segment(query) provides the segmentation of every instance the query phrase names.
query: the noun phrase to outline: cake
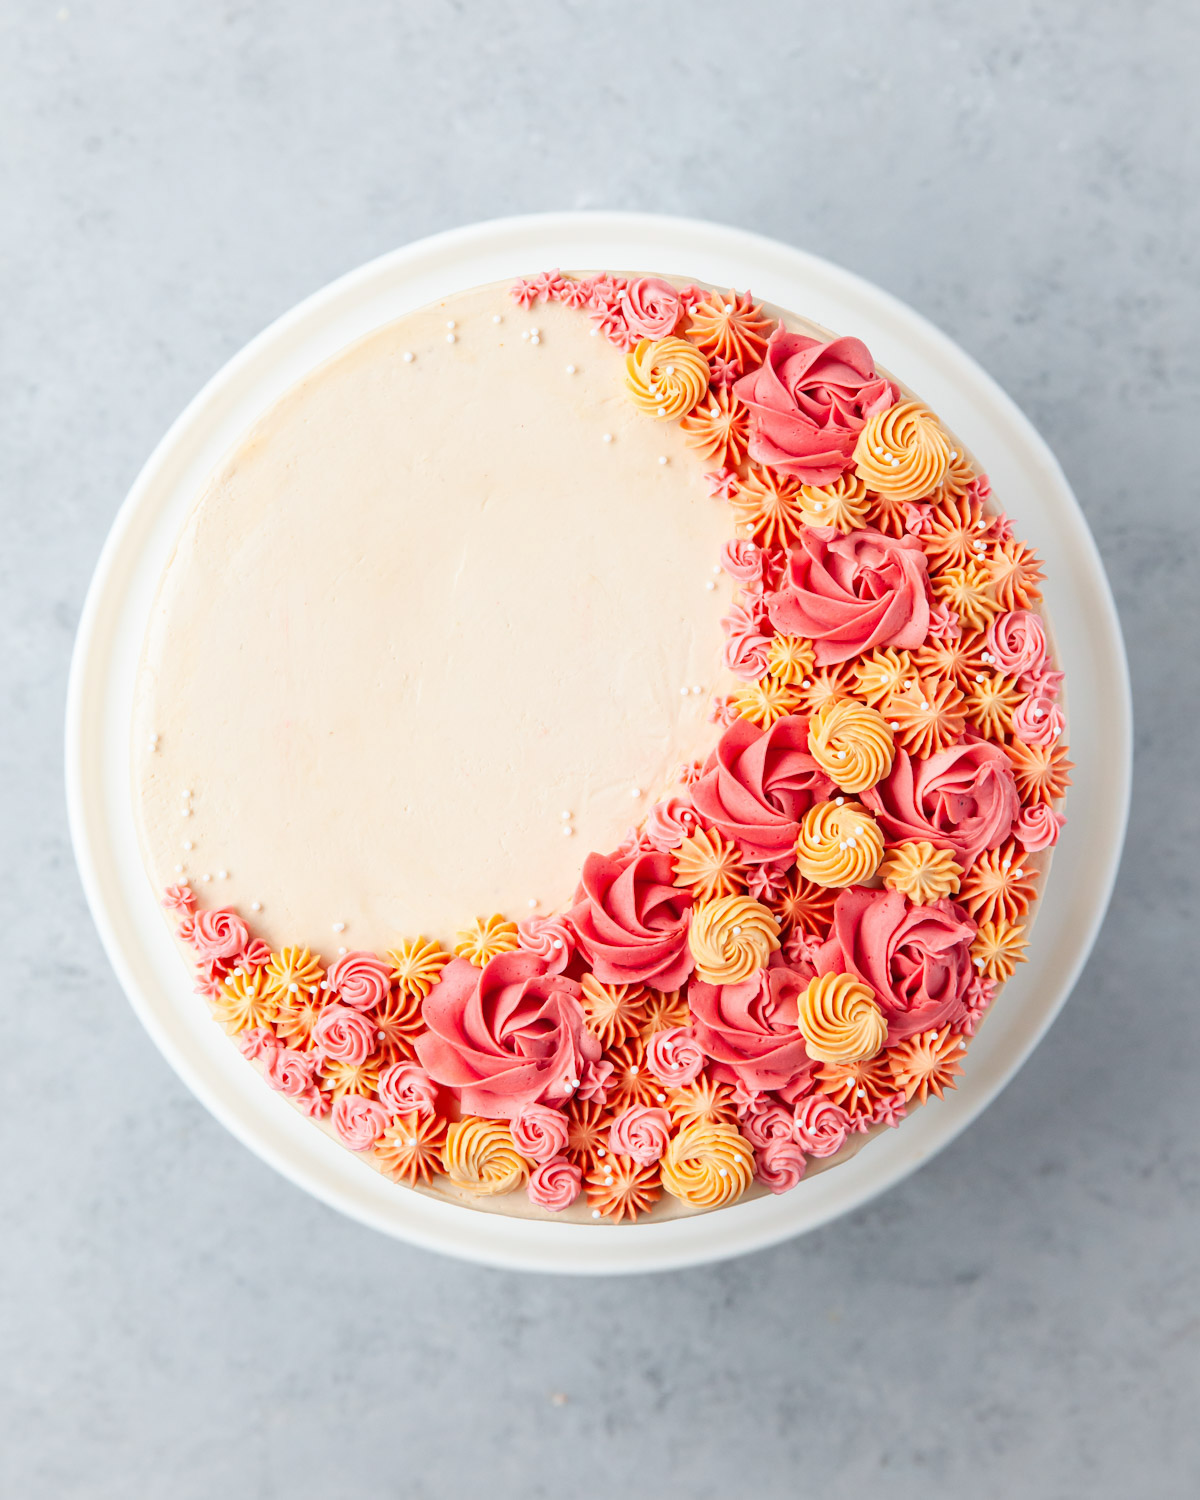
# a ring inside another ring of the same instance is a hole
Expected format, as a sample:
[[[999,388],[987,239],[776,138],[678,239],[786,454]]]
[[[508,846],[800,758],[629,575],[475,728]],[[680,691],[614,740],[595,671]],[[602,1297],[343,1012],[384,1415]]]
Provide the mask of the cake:
[[[862,343],[738,291],[662,276],[554,272],[461,292],[373,331],[301,380],[244,435],[197,497],[159,585],[139,666],[132,735],[135,806],[147,872],[195,975],[196,996],[271,1090],[403,1190],[526,1217],[631,1225],[791,1190],[956,1086],[971,1039],[1025,951],[1069,786],[1064,707],[1035,553],[1017,537],[975,456]]]

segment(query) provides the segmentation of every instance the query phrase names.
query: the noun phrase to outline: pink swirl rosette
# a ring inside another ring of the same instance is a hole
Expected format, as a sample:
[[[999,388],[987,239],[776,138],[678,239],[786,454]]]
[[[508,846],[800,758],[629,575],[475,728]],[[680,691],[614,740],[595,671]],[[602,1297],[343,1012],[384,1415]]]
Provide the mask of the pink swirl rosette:
[[[792,857],[801,819],[812,805],[830,795],[834,785],[808,751],[808,720],[789,714],[764,730],[739,717],[723,734],[700,779],[692,787],[692,801],[701,819],[737,842],[745,859],[751,863],[771,863]]]
[[[702,1070],[706,1059],[690,1028],[677,1027],[654,1032],[646,1046],[646,1068],[665,1087],[675,1088],[683,1087],[693,1082]]]
[[[565,970],[574,951],[574,938],[569,926],[563,917],[557,915],[543,916],[532,915],[518,922],[518,945],[521,950],[531,953],[545,961],[548,973],[560,973]]]
[[[528,1198],[535,1206],[554,1212],[560,1212],[571,1206],[579,1195],[582,1185],[582,1170],[564,1157],[557,1157],[538,1166],[530,1176],[526,1189]]]
[[[1038,614],[1027,610],[1016,610],[999,615],[989,625],[986,636],[987,649],[996,670],[1007,676],[1035,675],[1040,672],[1045,662],[1047,646],[1044,628]]]
[[[344,1005],[333,1003],[324,1006],[313,1028],[313,1040],[315,1045],[326,1058],[354,1066],[364,1063],[374,1050],[377,1038],[375,1029],[370,1020],[360,1012]]]
[[[293,1100],[310,1116],[321,1115],[328,1106],[315,1077],[317,1058],[312,1054],[281,1046],[277,1046],[265,1061],[263,1075],[268,1086]]]
[[[673,286],[660,278],[644,277],[631,282],[621,295],[621,305],[626,326],[638,339],[658,340],[672,333],[678,322],[682,307],[680,295]]]
[[[1024,807],[1013,826],[1012,833],[1029,855],[1040,852],[1056,844],[1061,830],[1065,823],[1065,818],[1045,803]]]
[[[692,1015],[692,1030],[698,1045],[714,1065],[713,1072],[719,1078],[739,1078],[750,1090],[773,1090],[791,1085],[812,1074],[815,1065],[807,1054],[798,1026],[798,999],[808,980],[785,966],[773,966],[759,972],[753,978],[737,984],[712,985],[693,978],[687,993]]]
[[[794,1138],[799,1147],[809,1155],[820,1158],[831,1156],[841,1148],[852,1125],[850,1115],[825,1095],[813,1094],[800,1101],[795,1107],[794,1122]]]
[[[780,323],[769,338],[762,365],[733,384],[734,394],[750,412],[749,454],[755,461],[814,486],[830,485],[850,464],[858,434],[869,418],[888,409],[900,399],[897,387],[877,373],[870,351],[861,341],[847,336],[824,342],[786,330]]]
[[[741,1121],[740,1129],[745,1138],[757,1149],[763,1148],[773,1139],[793,1140],[793,1112],[776,1103],[768,1103],[763,1108],[747,1113]]]
[[[671,1131],[671,1117],[666,1109],[636,1104],[627,1108],[614,1119],[608,1134],[608,1145],[611,1152],[629,1157],[642,1166],[651,1165],[660,1159],[669,1143]]]
[[[919,540],[911,536],[893,538],[866,527],[842,536],[828,527],[803,527],[798,544],[791,548],[779,588],[766,596],[769,618],[777,631],[814,640],[817,666],[834,665],[876,648],[914,649],[922,645],[929,631],[931,597],[925,553]]]
[[[806,1166],[806,1158],[800,1145],[790,1138],[772,1138],[761,1148],[755,1150],[755,1180],[774,1194],[781,1194],[794,1188],[803,1177]]]
[[[946,899],[926,906],[913,906],[901,892],[852,887],[837,898],[831,935],[818,951],[816,968],[820,974],[847,972],[871,988],[887,1022],[887,1044],[891,1046],[910,1036],[960,1019],[965,1011],[965,996],[973,976],[970,947],[977,931],[976,924]]]
[[[353,1093],[346,1093],[337,1099],[333,1107],[332,1121],[335,1131],[342,1143],[352,1151],[361,1152],[371,1148],[387,1126],[388,1118],[385,1110],[379,1103]]]
[[[551,973],[544,959],[519,950],[496,955],[480,970],[464,959],[451,960],[422,1004],[422,1017],[428,1030],[414,1042],[419,1063],[437,1084],[457,1089],[464,1112],[491,1118],[512,1119],[526,1103],[558,1103],[572,1097],[586,1063],[600,1058],[600,1043],[586,1028],[579,985],[565,975]]]
[[[192,926],[191,941],[198,955],[204,960],[227,963],[242,953],[249,941],[249,933],[245,923],[231,908],[196,912]]]
[[[330,988],[342,1003],[360,1011],[373,1010],[389,995],[391,981],[389,967],[372,953],[364,951],[353,951],[340,956],[329,969],[327,977]]]
[[[756,682],[767,670],[771,640],[771,635],[763,633],[762,627],[767,623],[764,611],[735,603],[721,621],[726,637],[724,652],[724,664],[733,674],[744,680]]]
[[[665,991],[681,988],[694,964],[687,939],[692,901],[691,891],[675,887],[671,855],[651,850],[620,859],[592,853],[586,858],[574,905],[567,914],[578,945],[602,984],[643,983]]]
[[[399,1061],[391,1064],[380,1073],[377,1091],[379,1098],[391,1114],[415,1112],[422,1115],[429,1115],[434,1112],[437,1100],[437,1086],[422,1067],[412,1062]]]
[[[509,1122],[514,1143],[521,1154],[538,1163],[544,1163],[562,1154],[566,1149],[568,1138],[568,1120],[562,1112],[537,1103],[525,1103]]]
[[[954,852],[965,868],[972,864],[983,850],[996,848],[1008,836],[1021,807],[1010,761],[1000,745],[978,740],[965,742],[924,759],[913,758],[897,747],[891,772],[880,783],[862,793],[862,802],[874,813],[889,842],[926,841]]]
[[[696,831],[696,820],[690,798],[674,794],[652,805],[646,820],[642,836],[650,848],[663,852],[675,849]]]
[[[756,596],[761,595],[774,578],[783,559],[782,552],[765,550],[749,540],[739,538],[730,540],[722,544],[720,555],[721,566],[728,576],[746,592]]]
[[[1061,736],[1065,728],[1065,716],[1052,695],[1044,691],[1036,691],[1030,693],[1013,713],[1013,732],[1016,738],[1027,744],[1041,748],[1052,746]]]

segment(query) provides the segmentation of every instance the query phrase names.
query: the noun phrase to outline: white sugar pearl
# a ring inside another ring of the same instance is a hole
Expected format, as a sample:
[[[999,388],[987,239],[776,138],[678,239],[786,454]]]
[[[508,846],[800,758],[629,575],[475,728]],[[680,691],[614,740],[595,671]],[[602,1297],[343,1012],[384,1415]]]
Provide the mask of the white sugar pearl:
[[[736,936],[740,935],[742,933],[742,929],[741,925],[734,925],[731,930],[733,935]]]
[[[840,806],[844,805],[845,800],[843,796],[838,796],[840,797],[835,798],[835,805]]]
[[[414,355],[410,350],[403,353],[403,362],[410,363],[414,360]]]
[[[598,1220],[601,1216],[601,1212],[597,1209],[593,1209],[591,1212],[591,1216],[593,1220]]]
[[[573,364],[567,364],[565,368],[567,374],[572,374],[576,373],[576,366]]]
[[[184,867],[181,863],[177,863],[174,867],[176,873],[182,873],[184,868]]]
[[[446,326],[448,330],[453,330],[456,328],[456,324],[455,320],[451,319],[446,321]]]
[[[685,685],[680,688],[680,695],[684,697],[688,696],[689,691],[688,687]]]
[[[181,808],[181,816],[186,818],[191,816],[191,809],[187,807]]]
[[[661,1103],[665,1102],[667,1098],[667,1094],[659,1092],[655,1096],[656,1102]]]
[[[534,909],[538,904],[537,898],[531,898],[533,897],[527,899],[527,904],[530,909]]]
[[[530,345],[540,345],[540,336],[535,333],[530,336]]]
[[[631,798],[636,800],[642,796],[642,790],[638,787],[632,787],[630,794]]]
[[[563,939],[555,937],[552,941],[552,947],[556,949],[560,949],[564,946]]]
[[[703,691],[702,685],[693,685],[691,691],[693,695],[700,695]]]
[[[192,850],[193,846],[193,841],[189,839],[190,840],[184,840],[181,847],[186,851]]]
[[[228,878],[228,870],[220,870],[218,872],[217,879],[224,880]]]
[[[613,434],[609,433],[604,433],[602,436],[602,441],[607,444],[611,443],[613,440]]]
[[[635,1064],[630,1066],[629,1071],[630,1075],[634,1076],[638,1075],[639,1071],[639,1066]]]
[[[597,1147],[596,1153],[599,1158],[605,1157],[607,1153],[605,1148],[602,1146]]]
[[[569,824],[564,824],[562,827],[562,832],[564,836],[572,836],[574,832],[573,826]]]
[[[446,343],[452,344],[456,342],[456,334],[452,333],[446,334]]]
[[[494,314],[492,319],[493,323],[497,325],[503,322],[502,315],[498,314]]]
[[[339,956],[344,955],[347,951],[346,946],[339,946],[338,951]]]
[[[530,329],[530,336],[534,338],[538,337],[540,332],[539,328],[536,326],[532,326]]]
[[[658,458],[659,465],[664,466],[668,464],[668,457],[665,455],[660,455]]]
[[[251,911],[258,912],[262,910],[262,903],[258,901],[251,902]]]
[[[345,923],[342,921],[337,921],[332,924],[332,931],[339,933],[345,930]]]
[[[529,339],[530,335],[529,330],[524,330],[521,335],[522,339]]]
[[[719,1170],[719,1175],[723,1177],[728,1177],[728,1169],[722,1166]]]
[[[203,882],[207,883],[211,882],[212,876],[207,873],[201,876]]]
[[[705,581],[705,589],[708,591],[715,591],[716,585],[713,580],[710,579]]]

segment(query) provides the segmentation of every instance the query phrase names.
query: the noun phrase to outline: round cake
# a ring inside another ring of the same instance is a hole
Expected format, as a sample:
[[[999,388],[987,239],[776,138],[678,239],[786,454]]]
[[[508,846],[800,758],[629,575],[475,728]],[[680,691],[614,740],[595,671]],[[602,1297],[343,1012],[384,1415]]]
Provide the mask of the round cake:
[[[271,1089],[404,1190],[522,1216],[623,1224],[718,1209],[759,1193],[788,1191],[956,1085],[971,1038],[1024,952],[1069,782],[1063,698],[1034,554],[1015,534],[975,457],[863,345],[740,292],[665,276],[549,272],[462,292],[373,331],[297,384],[244,436],[198,496],[160,583],[143,651],[134,711],[134,797],[147,869],[197,977],[197,995]]]

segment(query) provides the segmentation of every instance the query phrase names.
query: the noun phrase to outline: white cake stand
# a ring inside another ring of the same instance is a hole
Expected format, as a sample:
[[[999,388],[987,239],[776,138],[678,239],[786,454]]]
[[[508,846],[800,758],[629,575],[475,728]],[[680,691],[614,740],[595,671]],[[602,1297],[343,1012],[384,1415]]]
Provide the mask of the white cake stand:
[[[1087,957],[1109,899],[1127,819],[1131,760],[1131,709],[1125,654],[1113,601],[1092,537],[1062,472],[1044,442],[1004,392],[953,342],[892,296],[823,260],[761,237],[709,223],[645,215],[568,213],[515,218],[475,225],[414,243],[358,269],[306,300],[257,337],[208,383],[162,439],[124,502],[102,552],[83,612],[71,673],[66,734],[67,791],[73,840],[84,887],[104,945],[137,1015],[180,1077],[224,1125],[274,1168],[332,1207],[397,1238],[471,1260],[509,1268],[580,1273],[640,1272],[708,1262],[767,1246],[830,1221],[897,1183],[961,1132],[1017,1072],[1064,1003]],[[207,473],[237,437],[298,378],[348,342],[394,317],[457,289],[553,267],[651,269],[742,288],[868,343],[877,359],[921,395],[980,458],[1017,526],[1047,561],[1046,597],[1069,687],[1075,783],[1068,800],[1069,820],[1040,909],[1030,955],[972,1046],[958,1092],[924,1108],[846,1163],[780,1197],[761,1199],[696,1218],[628,1227],[565,1225],[479,1213],[398,1189],[309,1124],[260,1081],[198,1003],[143,872],[134,832],[129,739],[135,671],[152,594],[185,515]]]

